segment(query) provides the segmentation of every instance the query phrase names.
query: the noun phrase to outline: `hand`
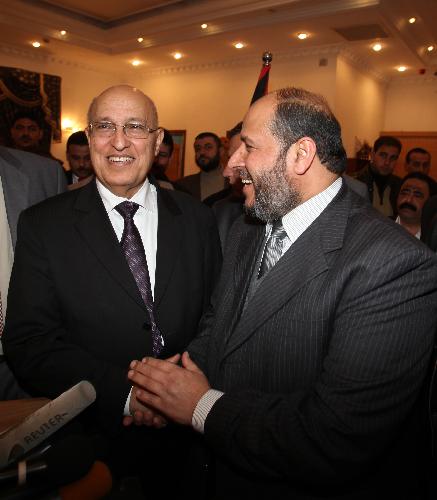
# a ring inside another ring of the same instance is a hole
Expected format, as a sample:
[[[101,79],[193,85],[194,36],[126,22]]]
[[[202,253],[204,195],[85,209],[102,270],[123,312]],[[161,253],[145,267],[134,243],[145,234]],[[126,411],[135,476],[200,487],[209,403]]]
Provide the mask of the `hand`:
[[[129,408],[131,415],[123,417],[123,425],[128,426],[133,423],[136,425],[144,425],[157,428],[163,428],[168,424],[167,420],[155,410],[152,409],[141,403],[136,397],[136,386],[132,385]],[[181,355],[177,354],[165,360],[171,363],[177,363]],[[130,365],[135,365],[138,361],[133,361]]]
[[[182,359],[182,367],[167,361],[150,358],[146,358],[141,362],[132,362],[128,376],[135,386],[144,388],[135,390],[135,395],[141,403],[156,410],[160,413],[180,424],[191,425],[193,412],[199,400],[210,388],[208,381],[204,374],[190,358],[188,352],[184,352]]]

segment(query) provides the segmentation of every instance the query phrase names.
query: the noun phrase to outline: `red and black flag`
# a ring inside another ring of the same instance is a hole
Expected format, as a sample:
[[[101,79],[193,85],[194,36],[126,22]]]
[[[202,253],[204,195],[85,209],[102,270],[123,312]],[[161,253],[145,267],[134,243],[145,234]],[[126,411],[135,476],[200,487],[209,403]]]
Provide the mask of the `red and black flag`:
[[[251,104],[268,93],[268,85],[270,66],[271,68],[272,54],[269,52],[265,52],[262,58],[263,64],[256,87],[251,101]]]

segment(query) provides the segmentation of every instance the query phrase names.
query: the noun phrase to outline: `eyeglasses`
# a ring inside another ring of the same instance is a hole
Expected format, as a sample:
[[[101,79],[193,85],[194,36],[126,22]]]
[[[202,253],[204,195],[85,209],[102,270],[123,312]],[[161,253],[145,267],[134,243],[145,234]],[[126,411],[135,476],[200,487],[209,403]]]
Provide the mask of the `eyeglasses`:
[[[122,127],[124,133],[127,137],[135,139],[144,139],[148,138],[149,134],[157,131],[159,127],[153,129],[144,124],[138,123],[127,123],[123,125],[118,124],[111,122],[105,122],[91,122],[89,125],[89,129],[91,133],[98,137],[105,138],[110,138],[115,134],[117,127]]]

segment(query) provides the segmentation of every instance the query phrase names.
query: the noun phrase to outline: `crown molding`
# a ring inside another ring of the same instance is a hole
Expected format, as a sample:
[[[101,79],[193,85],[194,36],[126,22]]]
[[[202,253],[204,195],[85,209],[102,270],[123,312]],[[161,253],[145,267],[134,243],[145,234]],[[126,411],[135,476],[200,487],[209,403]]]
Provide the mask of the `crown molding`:
[[[195,73],[209,71],[213,71],[225,68],[242,67],[247,67],[262,63],[262,55],[250,55],[231,59],[211,62],[207,63],[164,66],[155,68],[144,68],[141,72],[141,76],[165,76],[174,74]],[[273,53],[273,67],[276,62],[283,62],[292,59],[304,57],[317,57],[336,56],[341,52],[342,44],[332,44],[334,45],[321,46],[309,48],[293,49],[286,51],[277,52]]]
[[[437,76],[431,75],[433,74],[428,75],[413,75],[409,76],[403,75],[396,76],[391,79],[391,86],[411,86],[426,85],[437,86]]]
[[[370,64],[366,59],[359,56],[348,47],[344,46],[341,50],[339,56],[341,58],[347,62],[359,71],[372,78],[384,84],[388,84],[391,80],[391,79],[385,76],[374,68]]]
[[[10,56],[45,63],[57,64],[61,66],[66,66],[83,70],[101,73],[106,73],[111,75],[118,76],[119,72],[105,69],[104,71],[100,68],[98,68],[94,65],[71,59],[59,58],[48,52],[34,49],[33,50],[10,44],[0,43],[0,54],[4,54]]]

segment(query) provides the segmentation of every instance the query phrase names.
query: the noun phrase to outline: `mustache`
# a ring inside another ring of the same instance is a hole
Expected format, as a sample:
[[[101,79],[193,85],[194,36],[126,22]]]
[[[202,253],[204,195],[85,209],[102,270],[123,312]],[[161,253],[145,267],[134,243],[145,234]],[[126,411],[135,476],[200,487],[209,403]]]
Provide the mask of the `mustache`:
[[[399,207],[399,209],[404,209],[402,208],[411,209],[413,211],[417,211],[417,209],[414,205],[407,203],[409,202],[403,202]]]

